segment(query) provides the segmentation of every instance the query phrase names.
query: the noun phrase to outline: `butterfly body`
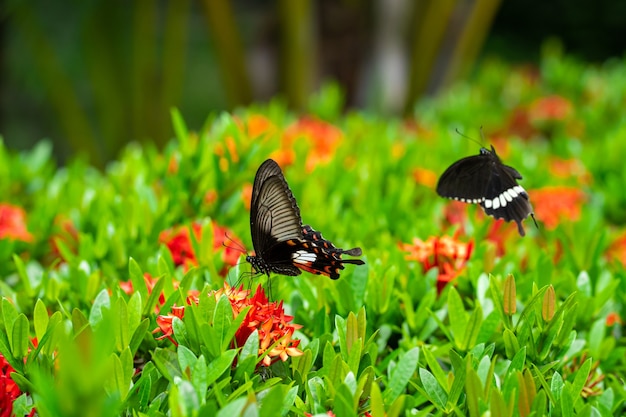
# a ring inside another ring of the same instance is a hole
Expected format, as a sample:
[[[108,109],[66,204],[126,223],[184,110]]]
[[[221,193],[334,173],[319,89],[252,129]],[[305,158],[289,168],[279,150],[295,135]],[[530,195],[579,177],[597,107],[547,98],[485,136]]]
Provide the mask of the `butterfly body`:
[[[523,177],[515,168],[503,164],[492,146],[490,150],[481,147],[480,154],[460,159],[449,167],[440,177],[437,186],[437,193],[444,197],[467,203],[479,204],[487,214],[497,219],[501,218],[507,221],[513,221],[517,222],[519,234],[524,236],[525,232],[521,222],[530,215],[534,220],[533,209],[525,189],[516,182]]]
[[[353,259],[342,259],[341,255],[361,256],[360,248],[345,250],[336,247],[308,225],[303,226],[298,206],[280,168],[275,161],[268,159],[259,167],[254,182],[251,203],[250,220],[252,240],[256,255],[245,257],[256,271],[269,276],[271,272],[291,276],[299,275],[302,270],[320,275],[325,275],[336,280],[345,263],[363,264],[363,260]]]

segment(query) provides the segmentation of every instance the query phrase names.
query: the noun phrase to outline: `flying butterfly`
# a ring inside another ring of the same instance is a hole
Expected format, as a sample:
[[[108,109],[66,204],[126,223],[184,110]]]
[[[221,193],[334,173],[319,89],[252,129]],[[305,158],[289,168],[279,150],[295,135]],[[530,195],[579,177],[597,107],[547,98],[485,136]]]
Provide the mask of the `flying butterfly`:
[[[302,223],[299,208],[278,164],[269,158],[258,169],[254,181],[251,200],[250,219],[251,234],[255,255],[245,257],[257,272],[269,275],[273,272],[278,274],[294,276],[301,274],[301,270],[335,279],[339,278],[340,271],[344,269],[344,264],[363,265],[363,261],[359,259],[342,259],[342,255],[361,256],[362,252],[360,248],[345,250],[337,247],[322,237],[321,233]]]
[[[530,215],[537,227],[537,225],[527,191],[516,182],[522,178],[521,174],[515,169],[502,163],[492,145],[490,150],[481,147],[480,154],[463,158],[449,166],[439,179],[437,186],[437,192],[440,196],[468,203],[479,204],[487,214],[497,219],[501,218],[508,222],[512,220],[516,222],[521,236],[526,234],[521,222]]]

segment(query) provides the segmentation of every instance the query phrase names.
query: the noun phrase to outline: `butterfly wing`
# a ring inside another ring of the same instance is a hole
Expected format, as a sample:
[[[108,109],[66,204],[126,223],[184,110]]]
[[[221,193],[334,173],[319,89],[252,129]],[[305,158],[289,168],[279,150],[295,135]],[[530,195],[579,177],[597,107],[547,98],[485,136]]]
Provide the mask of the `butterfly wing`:
[[[359,247],[346,250],[337,247],[331,242],[323,237],[321,233],[313,229],[308,225],[303,226],[303,237],[309,244],[306,251],[296,252],[297,257],[294,257],[294,262],[300,268],[313,274],[329,276],[332,279],[338,279],[340,271],[344,269],[344,264],[348,264],[363,265],[364,261],[357,259],[342,259],[341,255],[361,256],[362,252]]]
[[[490,177],[485,194],[485,198],[480,204],[485,213],[497,219],[503,218],[506,221],[515,221],[518,226],[518,230],[521,236],[525,236],[525,231],[522,225],[522,221],[528,216],[533,214],[533,210],[529,200],[529,197],[524,188],[517,183],[517,179],[521,179],[521,175],[514,168],[500,164],[494,168]]]
[[[284,179],[282,171],[278,164],[272,159],[267,159],[269,160],[264,161],[258,169],[255,178],[253,186],[251,201],[251,207],[255,207],[257,205],[256,202],[260,194],[261,189],[262,185],[267,179],[272,176],[278,176]],[[289,193],[291,193],[288,186]],[[286,186],[286,179],[285,184]]]
[[[290,247],[298,244],[302,237],[302,225],[299,208],[278,164],[269,158],[258,169],[255,178],[251,200],[250,223],[252,241],[256,256],[248,258],[256,270],[265,273],[274,272],[286,275],[297,275],[301,272],[294,266],[290,255],[291,251]]]
[[[257,256],[264,256],[268,249],[279,242],[283,242],[293,239],[302,239],[302,224],[297,204],[282,175],[274,175],[266,179],[262,184],[256,201],[251,207],[251,215],[250,220],[253,245]]]
[[[484,197],[487,186],[486,178],[489,178],[491,172],[492,164],[491,158],[486,154],[482,154],[463,158],[450,166],[441,176],[438,182],[436,191],[440,196],[469,203],[480,203]]]

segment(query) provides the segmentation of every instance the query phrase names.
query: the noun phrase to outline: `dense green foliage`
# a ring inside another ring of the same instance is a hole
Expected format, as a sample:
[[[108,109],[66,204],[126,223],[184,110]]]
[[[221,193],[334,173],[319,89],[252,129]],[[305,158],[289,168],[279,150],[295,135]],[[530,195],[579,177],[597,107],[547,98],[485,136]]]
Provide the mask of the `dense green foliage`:
[[[172,112],[176,137],[163,151],[130,145],[103,173],[79,161],[57,168],[45,141],[27,153],[15,154],[0,145],[0,194],[4,204],[22,208],[27,231],[11,236],[3,218],[0,242],[0,352],[14,371],[10,375],[24,394],[13,403],[18,416],[35,406],[39,416],[172,415],[297,415],[333,412],[336,416],[467,415],[529,416],[620,415],[625,411],[626,346],[621,319],[626,319],[625,188],[626,122],[622,115],[626,102],[624,61],[591,69],[559,56],[544,59],[540,68],[512,68],[496,62],[484,65],[471,84],[458,84],[442,97],[420,104],[411,120],[391,120],[360,113],[337,115],[339,97],[332,87],[311,99],[306,119],[287,112],[281,102],[213,116],[198,133],[188,132],[180,114]],[[301,327],[292,334],[303,354],[276,361],[268,368],[259,364],[259,333],[252,333],[243,346],[232,343],[245,315],[234,316],[226,296],[209,297],[209,291],[223,288],[224,278],[254,290],[266,278],[249,276],[246,262],[231,267],[217,230],[231,229],[224,243],[234,248],[237,237],[251,251],[247,203],[256,168],[270,155],[280,161],[304,219],[340,247],[362,247],[366,266],[347,266],[338,281],[306,273],[297,277],[272,276],[271,295]],[[479,138],[479,126],[504,160],[521,172],[535,208],[539,229],[526,220],[527,237],[518,236],[515,226],[498,224],[475,207],[461,207],[438,197],[434,191],[435,177],[457,158],[479,152],[477,145],[456,132]],[[428,269],[420,254],[428,238],[448,236],[453,245],[470,244],[467,256],[430,252],[439,268]],[[157,317],[182,304],[193,289],[200,290],[198,304],[187,305],[185,319],[172,321],[174,343],[157,331]],[[181,265],[163,233],[185,233],[195,254]],[[443,269],[447,255],[453,270],[446,278]],[[119,284],[130,282],[134,292]]]

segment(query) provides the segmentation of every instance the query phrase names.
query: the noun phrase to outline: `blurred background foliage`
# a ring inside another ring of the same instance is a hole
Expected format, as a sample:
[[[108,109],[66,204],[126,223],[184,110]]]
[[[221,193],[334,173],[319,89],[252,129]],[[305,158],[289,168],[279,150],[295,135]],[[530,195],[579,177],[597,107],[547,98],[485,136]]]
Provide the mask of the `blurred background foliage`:
[[[296,110],[305,110],[311,94],[329,82],[335,82],[344,98],[343,109],[358,108],[386,115],[410,115],[419,98],[436,94],[454,81],[470,77],[484,55],[495,55],[511,61],[538,61],[542,42],[551,37],[559,38],[567,52],[586,60],[601,61],[623,53],[626,36],[626,2],[598,0],[592,6],[583,1],[497,0],[260,0],[210,1],[172,0],[150,1],[92,0],[56,2],[6,0],[0,8],[0,132],[10,148],[27,149],[44,137],[52,140],[57,158],[61,161],[78,154],[100,167],[117,156],[120,149],[130,141],[153,142],[162,147],[173,135],[169,109],[178,107],[191,127],[200,129],[209,114],[275,98],[283,100]]]

